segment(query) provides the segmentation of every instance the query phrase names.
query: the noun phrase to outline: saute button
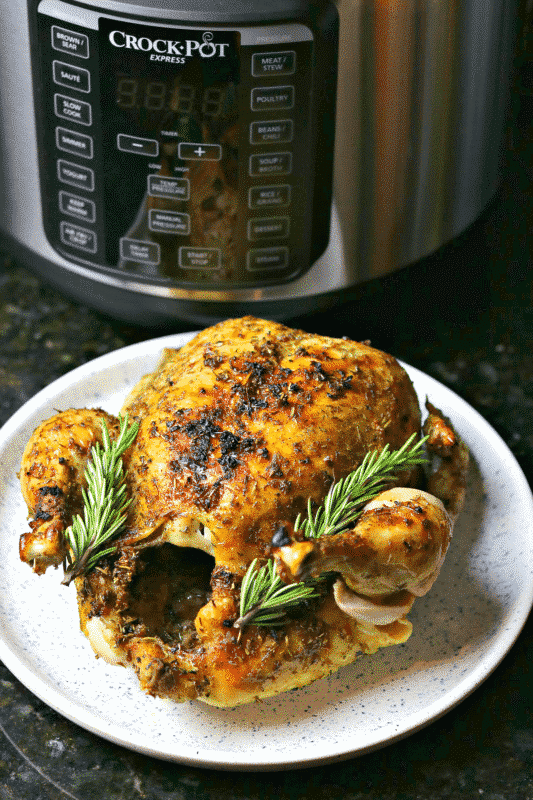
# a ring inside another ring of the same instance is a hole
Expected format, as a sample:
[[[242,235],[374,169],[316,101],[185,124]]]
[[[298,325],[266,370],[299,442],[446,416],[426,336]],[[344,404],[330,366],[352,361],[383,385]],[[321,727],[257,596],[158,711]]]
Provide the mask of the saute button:
[[[275,185],[251,187],[249,191],[249,195],[248,204],[250,209],[266,208],[271,207],[286,207],[290,204],[291,196],[291,186],[287,184],[282,185]]]
[[[61,127],[56,127],[56,146],[61,150],[78,155],[84,158],[93,159],[93,141],[92,137],[75,132],[69,130]]]
[[[282,153],[255,154],[250,156],[249,165],[249,172],[252,177],[257,176],[262,176],[272,174],[278,174],[287,175],[291,173],[292,169],[292,154],[289,152],[280,152]]]
[[[293,120],[271,120],[273,121],[252,122],[250,126],[250,144],[285,143],[292,141],[293,135]]]
[[[168,211],[157,209],[151,209],[149,212],[149,230],[155,232],[171,234],[188,235],[190,232],[190,215],[183,213],[172,211]]]
[[[222,147],[217,144],[193,143],[183,143],[183,142],[178,145],[178,158],[186,160],[220,160],[222,156]]]
[[[63,221],[60,225],[60,233],[63,244],[82,250],[89,253],[95,253],[97,249],[97,238],[95,232],[72,223]]]
[[[54,94],[54,106],[56,116],[87,126],[92,125],[92,109],[89,103],[59,94]]]
[[[268,218],[255,218],[248,221],[248,239],[252,240],[271,239],[276,239],[285,238],[289,235],[290,221],[289,217],[272,217]]]
[[[257,87],[252,89],[251,94],[251,107],[252,111],[261,111],[270,110],[274,111],[291,109],[294,105],[294,86],[281,86],[277,87]]]
[[[147,264],[157,265],[160,261],[160,248],[158,244],[124,237],[120,239],[120,254],[122,259]]]
[[[88,222],[94,222],[96,218],[96,207],[94,202],[90,200],[65,191],[59,191],[59,207],[61,212],[68,215],[82,219]]]
[[[221,251],[217,248],[209,248],[179,247],[179,267],[186,269],[216,269],[220,267],[221,259]]]
[[[273,270],[281,270],[287,268],[289,264],[289,251],[287,247],[271,247],[269,248],[258,248],[249,250],[247,254],[247,270],[251,272],[259,272]]]
[[[85,59],[89,57],[89,36],[56,26],[52,26],[52,47],[56,50]]]
[[[296,67],[296,55],[295,51],[283,51],[281,52],[255,53],[252,57],[252,75],[255,77],[275,75],[287,75],[294,74]]]
[[[53,79],[56,84],[73,88],[86,93],[90,92],[90,74],[88,70],[58,61],[53,61]]]
[[[136,137],[124,134],[118,134],[117,139],[117,146],[119,150],[130,153],[136,153],[142,155],[153,157],[157,157],[159,153],[159,144],[157,140],[154,140],[140,137]]]
[[[148,195],[155,197],[168,198],[170,197],[181,200],[189,200],[190,190],[189,180],[185,178],[180,178],[162,177],[158,175],[148,175]]]
[[[95,176],[93,170],[59,158],[57,163],[58,179],[62,182],[76,187],[85,189],[88,191],[93,191],[95,187]]]

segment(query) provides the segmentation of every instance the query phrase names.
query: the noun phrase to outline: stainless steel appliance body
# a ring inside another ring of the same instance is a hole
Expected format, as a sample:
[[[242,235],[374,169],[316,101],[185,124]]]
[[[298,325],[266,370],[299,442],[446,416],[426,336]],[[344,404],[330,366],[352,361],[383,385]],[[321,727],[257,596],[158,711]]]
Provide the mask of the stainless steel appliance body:
[[[14,0],[1,6],[0,93],[0,226],[19,258],[70,294],[113,315],[149,325],[184,318],[201,322],[247,312],[278,318],[331,303],[356,284],[421,259],[465,229],[478,216],[497,188],[515,22],[515,0],[272,0],[268,1],[168,0]]]

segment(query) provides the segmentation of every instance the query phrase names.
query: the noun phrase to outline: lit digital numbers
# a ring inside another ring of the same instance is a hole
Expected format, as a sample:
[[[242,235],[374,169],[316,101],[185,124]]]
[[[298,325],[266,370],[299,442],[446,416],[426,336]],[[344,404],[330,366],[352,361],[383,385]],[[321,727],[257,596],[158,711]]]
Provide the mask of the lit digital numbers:
[[[123,109],[138,109],[143,108],[149,111],[173,111],[188,114],[193,114],[195,110],[206,117],[219,117],[227,111],[228,101],[231,106],[231,95],[226,87],[205,87],[201,93],[192,85],[181,83],[176,78],[170,83],[159,81],[150,81],[140,80],[120,75],[117,82],[116,101],[118,106]]]

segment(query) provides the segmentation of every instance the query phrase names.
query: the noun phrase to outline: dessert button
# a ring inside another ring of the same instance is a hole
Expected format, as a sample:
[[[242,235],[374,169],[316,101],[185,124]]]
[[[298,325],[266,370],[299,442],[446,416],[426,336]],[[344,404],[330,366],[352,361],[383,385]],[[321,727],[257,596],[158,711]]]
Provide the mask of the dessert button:
[[[250,240],[273,239],[285,238],[289,235],[290,221],[289,217],[273,217],[269,218],[255,218],[248,221],[248,237]]]

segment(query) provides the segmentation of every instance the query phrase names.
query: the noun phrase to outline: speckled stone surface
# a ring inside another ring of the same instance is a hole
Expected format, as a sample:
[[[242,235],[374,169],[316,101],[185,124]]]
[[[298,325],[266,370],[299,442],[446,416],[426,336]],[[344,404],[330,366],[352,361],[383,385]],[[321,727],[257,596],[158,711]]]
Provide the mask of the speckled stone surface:
[[[319,798],[398,800],[438,799],[529,800],[533,797],[533,734],[532,699],[533,625],[528,622],[513,649],[485,683],[461,704],[423,730],[377,752],[333,765],[272,774],[230,773],[171,764],[125,750],[96,737],[55,713],[30,693],[0,665],[0,800],[44,800],[68,797],[83,800],[146,798],[157,800],[221,800]],[[533,227],[532,155],[519,152],[510,157],[502,190],[481,218],[467,233],[423,262],[363,288],[338,309],[288,322],[316,332],[367,339],[438,379],[468,401],[495,427],[514,453],[531,484],[533,480],[533,284],[531,234]],[[169,331],[136,328],[111,320],[90,309],[72,303],[10,260],[6,250],[0,275],[0,419],[2,423],[41,388],[59,376],[97,356]],[[182,331],[193,327],[184,321]]]

